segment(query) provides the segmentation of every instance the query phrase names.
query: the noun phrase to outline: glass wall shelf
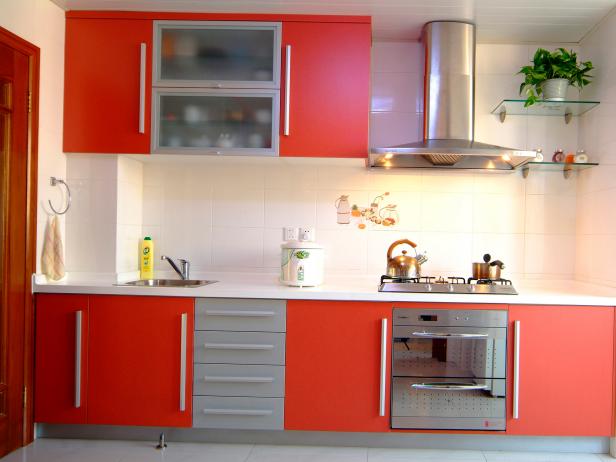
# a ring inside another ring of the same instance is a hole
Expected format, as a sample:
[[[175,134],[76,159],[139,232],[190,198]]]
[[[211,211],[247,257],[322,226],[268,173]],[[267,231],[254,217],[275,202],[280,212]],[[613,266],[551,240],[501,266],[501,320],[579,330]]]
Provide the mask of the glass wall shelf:
[[[568,179],[574,171],[578,171],[597,166],[600,164],[591,162],[585,163],[576,163],[554,162],[528,162],[522,167],[522,171],[524,178],[527,178],[530,170],[551,171],[562,171],[565,179]]]
[[[573,101],[569,100],[563,101],[540,101],[528,107],[524,107],[525,99],[504,99],[490,113],[499,115],[501,123],[505,121],[507,115],[545,116],[556,116],[563,117],[568,125],[572,117],[581,115],[601,104],[597,101]]]

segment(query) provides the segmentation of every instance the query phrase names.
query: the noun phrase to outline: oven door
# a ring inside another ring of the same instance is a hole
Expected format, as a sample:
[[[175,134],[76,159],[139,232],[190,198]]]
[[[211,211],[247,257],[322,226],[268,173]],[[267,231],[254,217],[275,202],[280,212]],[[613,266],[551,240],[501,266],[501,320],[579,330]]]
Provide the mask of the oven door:
[[[400,377],[473,378],[505,378],[506,368],[506,328],[422,326],[395,326],[393,340],[393,376]]]
[[[505,430],[506,404],[504,379],[458,379],[393,377],[391,418],[392,428],[405,429],[490,430]]]

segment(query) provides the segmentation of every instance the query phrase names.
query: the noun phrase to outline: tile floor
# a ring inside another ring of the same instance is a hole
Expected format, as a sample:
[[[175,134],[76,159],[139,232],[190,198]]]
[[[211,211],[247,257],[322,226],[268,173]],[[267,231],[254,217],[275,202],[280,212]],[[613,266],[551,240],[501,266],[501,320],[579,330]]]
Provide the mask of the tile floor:
[[[156,451],[151,443],[138,441],[117,441],[50,439],[39,439],[32,444],[15,452],[0,460],[4,462],[600,462],[616,461],[606,455],[575,453],[536,453],[477,451],[462,450],[458,451],[438,450],[305,446],[287,446],[228,444],[170,443],[166,451]]]

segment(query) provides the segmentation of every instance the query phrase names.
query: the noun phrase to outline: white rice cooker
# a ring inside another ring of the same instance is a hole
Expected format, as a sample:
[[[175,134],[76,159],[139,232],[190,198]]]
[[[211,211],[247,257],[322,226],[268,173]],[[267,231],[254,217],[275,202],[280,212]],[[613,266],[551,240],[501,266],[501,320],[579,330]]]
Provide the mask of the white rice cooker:
[[[314,242],[305,240],[293,240],[281,244],[281,267],[280,282],[285,285],[302,287],[307,286],[317,286],[323,283],[324,273],[324,252],[323,247]]]

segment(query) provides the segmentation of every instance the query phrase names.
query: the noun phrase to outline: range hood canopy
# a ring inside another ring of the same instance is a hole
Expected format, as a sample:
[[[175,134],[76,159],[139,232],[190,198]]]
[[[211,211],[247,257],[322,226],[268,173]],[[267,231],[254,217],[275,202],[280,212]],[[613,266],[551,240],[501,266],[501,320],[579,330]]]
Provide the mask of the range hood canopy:
[[[494,170],[512,170],[535,158],[537,152],[507,148],[474,141],[475,26],[471,23],[456,21],[434,21],[426,24],[423,29],[422,38],[425,62],[424,87],[424,124],[423,141],[396,146],[373,149],[369,156],[369,166],[374,167],[394,168],[396,167],[419,168],[479,169]]]

